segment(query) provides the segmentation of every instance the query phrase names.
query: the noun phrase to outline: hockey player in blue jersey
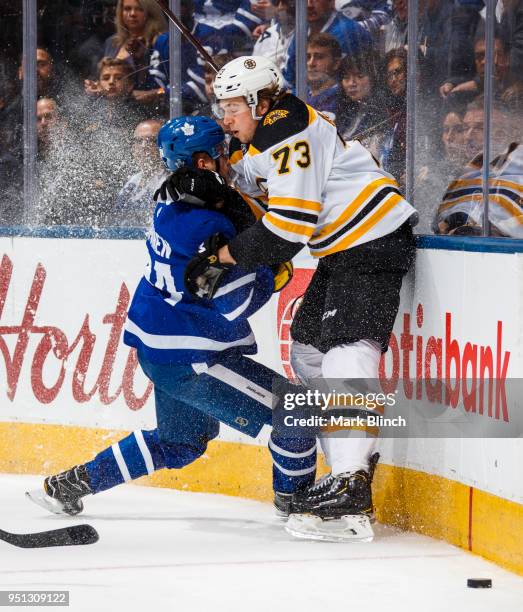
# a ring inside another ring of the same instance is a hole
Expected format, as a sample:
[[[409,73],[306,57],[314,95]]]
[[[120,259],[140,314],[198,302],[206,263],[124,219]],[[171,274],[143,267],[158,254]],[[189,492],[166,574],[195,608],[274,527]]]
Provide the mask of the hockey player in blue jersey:
[[[181,20],[211,56],[237,54],[238,50],[252,48],[251,30],[262,22],[249,10],[245,10],[245,4],[249,7],[249,0],[222,0],[213,8],[227,11],[237,11],[234,21],[222,27],[219,23],[215,27],[207,20],[195,19],[195,10],[202,9],[203,2],[194,4],[191,0],[184,0],[181,4]],[[205,64],[191,43],[182,36],[181,49],[182,96],[185,112],[190,113],[208,102],[205,92],[204,70]],[[170,70],[169,65],[169,33],[167,32],[158,36],[154,44],[150,59],[149,71],[149,80],[151,87],[157,86],[165,90],[167,97],[169,97]]]
[[[236,266],[212,300],[194,298],[185,288],[184,271],[194,252],[208,248],[220,237],[228,241],[244,228],[245,217],[235,205],[237,195],[216,171],[225,171],[224,132],[213,120],[203,117],[181,117],[167,122],[159,132],[158,140],[162,158],[170,171],[186,166],[192,173],[177,172],[176,181],[169,181],[159,190],[153,224],[147,236],[148,262],[146,272],[137,287],[129,311],[124,336],[124,343],[136,348],[141,368],[154,384],[157,428],[151,431],[136,431],[103,451],[90,461],[45,479],[43,489],[27,493],[32,500],[54,513],[74,515],[83,510],[83,496],[97,493],[163,468],[181,468],[193,462],[205,452],[208,442],[218,435],[220,421],[254,438],[265,424],[271,424],[274,380],[283,378],[270,369],[248,358],[258,350],[247,318],[264,305],[279,286],[282,276],[263,266],[247,273]],[[316,460],[316,439],[280,439],[273,432],[269,445],[273,458],[273,480],[276,507],[284,514],[292,492],[314,482]],[[198,186],[211,180],[208,191],[214,194],[210,199],[194,191],[194,172],[202,174]],[[290,279],[289,267],[283,266],[283,281]]]

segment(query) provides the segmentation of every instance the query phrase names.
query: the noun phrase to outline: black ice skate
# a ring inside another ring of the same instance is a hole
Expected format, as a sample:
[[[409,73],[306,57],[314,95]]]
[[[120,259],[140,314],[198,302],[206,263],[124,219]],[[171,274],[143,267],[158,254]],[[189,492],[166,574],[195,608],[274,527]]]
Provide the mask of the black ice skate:
[[[373,513],[371,485],[374,469],[379,457],[377,453],[371,457],[369,472],[362,470],[335,476],[329,474],[307,489],[294,495],[291,501],[290,518],[285,530],[298,537],[333,541],[341,541],[353,539],[368,541],[372,539],[373,533],[370,523]]]
[[[56,514],[66,514],[72,516],[79,514],[83,509],[83,503],[80,498],[92,493],[88,474],[84,465],[80,465],[53,476],[47,477],[44,482],[44,489],[25,493],[27,497],[42,507]]]
[[[274,492],[274,504],[277,516],[282,518],[286,518],[290,515],[290,510],[291,502],[293,495],[292,493],[286,493]]]
[[[380,456],[376,452],[369,461],[369,471],[360,470],[356,472],[334,476],[330,474],[324,477],[314,484],[303,491],[295,494],[291,502],[291,513],[310,513],[325,519],[331,519],[346,515],[362,514],[368,516],[372,516],[373,510],[371,484],[375,467]]]
[[[335,476],[329,475],[319,482],[302,493],[294,497],[291,503],[292,513],[310,513],[325,519],[338,518],[345,515],[363,514],[369,517],[372,513],[372,505],[371,482],[367,472],[361,470],[356,472]]]

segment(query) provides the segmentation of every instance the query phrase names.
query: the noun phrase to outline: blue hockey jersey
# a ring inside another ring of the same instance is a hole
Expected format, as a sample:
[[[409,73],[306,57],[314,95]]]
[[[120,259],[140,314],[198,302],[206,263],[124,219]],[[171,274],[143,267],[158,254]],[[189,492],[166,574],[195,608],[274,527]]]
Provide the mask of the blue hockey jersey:
[[[150,362],[165,364],[213,364],[226,352],[236,351],[240,354],[253,354],[257,352],[256,342],[247,318],[269,300],[274,290],[274,277],[270,268],[262,267],[248,274],[236,265],[228,274],[213,300],[195,299],[186,290],[184,283],[184,272],[187,264],[204,241],[214,233],[220,232],[230,240],[236,233],[232,224],[224,215],[215,211],[194,208],[186,204],[175,202],[159,202],[154,213],[154,222],[146,240],[149,258],[145,274],[139,283],[132,300],[124,332],[124,343],[141,350]]]
[[[182,69],[182,95],[184,99],[202,103],[207,103],[204,87],[204,62],[194,48],[186,39],[182,37],[181,47]],[[159,87],[163,87],[168,93],[169,77],[169,33],[164,33],[158,37],[154,44],[149,65],[149,75]],[[230,43],[225,36],[213,27],[197,22],[192,32],[211,56],[231,52]]]
[[[225,27],[227,35],[237,35],[241,32],[250,40],[252,31],[259,25],[263,23],[263,19],[256,15],[251,6],[258,0],[196,0],[195,5],[195,11],[198,16],[198,21],[206,23],[221,30]]]

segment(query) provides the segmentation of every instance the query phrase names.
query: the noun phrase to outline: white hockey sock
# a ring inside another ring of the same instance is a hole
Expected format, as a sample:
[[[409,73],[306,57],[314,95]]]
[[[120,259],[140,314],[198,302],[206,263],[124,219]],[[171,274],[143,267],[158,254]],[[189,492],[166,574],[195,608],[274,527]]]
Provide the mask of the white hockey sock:
[[[321,444],[327,463],[330,467],[333,475],[361,470],[368,471],[369,465],[369,459],[375,449],[377,442],[377,438],[367,437],[356,438],[351,436],[342,438],[338,437],[321,436],[320,440]]]
[[[349,378],[360,379],[377,379],[379,362],[381,357],[381,350],[377,343],[367,340],[362,340],[354,343],[337,346],[326,353],[322,361],[322,377],[328,379],[345,379]],[[349,430],[340,434],[344,437],[334,437],[332,433],[321,438],[321,445],[328,464],[331,468],[333,475],[361,470],[369,470],[369,459],[376,447],[377,439],[368,433],[360,430]]]

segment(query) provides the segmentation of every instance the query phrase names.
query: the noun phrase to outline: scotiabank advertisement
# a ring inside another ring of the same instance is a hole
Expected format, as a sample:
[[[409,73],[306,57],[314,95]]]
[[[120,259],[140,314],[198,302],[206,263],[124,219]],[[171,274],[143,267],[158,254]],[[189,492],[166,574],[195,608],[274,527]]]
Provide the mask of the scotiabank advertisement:
[[[138,365],[134,352],[122,344],[122,332],[130,299],[146,263],[146,250],[143,241],[17,238],[1,238],[0,243],[0,394],[0,420],[36,423],[49,423],[126,430],[155,427],[152,387]],[[523,257],[517,254],[475,253],[435,250],[418,250],[416,266],[404,283],[401,305],[389,349],[380,366],[380,380],[385,391],[400,387],[404,398],[425,399],[451,408],[460,405],[485,419],[486,438],[464,439],[382,439],[381,446],[383,461],[448,477],[515,501],[523,502],[523,482],[513,461],[523,459],[523,445],[520,440],[488,438],[488,428],[518,418],[517,407],[507,400],[506,381],[520,377],[522,371],[523,329],[522,315]],[[290,377],[290,324],[314,270],[315,262],[304,253],[296,258],[294,281],[251,319],[260,349],[256,359]],[[224,427],[221,438],[254,442]],[[263,434],[255,443],[266,443]]]

